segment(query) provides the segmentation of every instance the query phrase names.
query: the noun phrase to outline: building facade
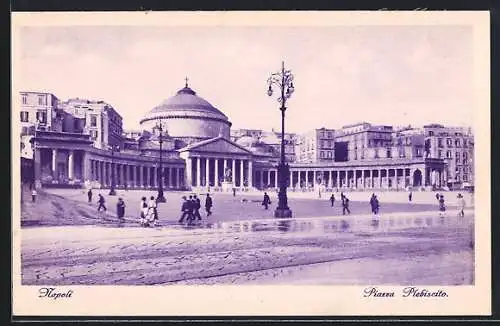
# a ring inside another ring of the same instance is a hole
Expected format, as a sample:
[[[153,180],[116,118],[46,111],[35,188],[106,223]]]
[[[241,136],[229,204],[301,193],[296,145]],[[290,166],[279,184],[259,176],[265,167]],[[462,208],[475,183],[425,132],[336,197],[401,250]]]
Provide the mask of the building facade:
[[[273,131],[251,130],[231,130],[231,122],[224,113],[199,96],[187,85],[151,110],[140,120],[142,131],[123,131],[121,117],[111,105],[102,101],[75,99],[61,102],[53,95],[46,109],[50,111],[51,127],[41,128],[41,124],[31,136],[34,183],[39,187],[89,187],[106,188],[114,184],[117,188],[138,189],[152,189],[158,187],[161,180],[166,190],[246,191],[278,188],[277,168],[280,157],[281,133]],[[454,130],[439,126],[419,128],[394,129],[390,126],[376,126],[365,122],[344,127],[338,130],[321,128],[302,135],[285,134],[285,155],[290,168],[288,181],[289,191],[312,191],[316,189],[376,189],[399,190],[409,188],[440,188],[459,185],[451,182],[459,177],[462,182],[472,182],[473,137]],[[439,152],[449,137],[453,146],[453,163]],[[23,124],[32,121],[22,113]],[[22,166],[27,166],[26,153]],[[459,174],[453,174],[454,168]]]

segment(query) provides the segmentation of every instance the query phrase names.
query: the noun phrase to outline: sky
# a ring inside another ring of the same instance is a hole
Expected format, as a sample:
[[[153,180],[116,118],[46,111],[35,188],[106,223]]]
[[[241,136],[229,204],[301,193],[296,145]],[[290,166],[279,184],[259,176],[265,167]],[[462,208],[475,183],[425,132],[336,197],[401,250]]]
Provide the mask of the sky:
[[[280,129],[280,111],[276,98],[267,96],[267,77],[281,68],[281,61],[294,75],[295,92],[287,103],[286,132],[302,132],[323,127],[336,129],[344,125],[365,121],[376,124],[420,126],[429,123],[471,127],[474,118],[472,81],[473,77],[472,28],[465,26],[332,26],[310,27],[252,27],[86,26],[58,27],[23,27],[16,42],[20,42],[19,70],[15,71],[21,90],[50,92],[63,100],[76,97],[103,100],[109,103],[122,115],[125,129],[140,129],[139,122],[142,116],[183,87],[185,77],[189,77],[189,86],[201,96],[227,115],[233,124],[232,128]]]

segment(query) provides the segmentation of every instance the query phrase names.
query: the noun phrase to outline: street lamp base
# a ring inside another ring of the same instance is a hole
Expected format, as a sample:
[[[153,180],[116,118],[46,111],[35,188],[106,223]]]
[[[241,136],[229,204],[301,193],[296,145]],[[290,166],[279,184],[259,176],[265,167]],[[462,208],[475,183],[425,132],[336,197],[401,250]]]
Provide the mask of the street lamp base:
[[[116,193],[115,189],[111,189],[109,193],[110,196],[115,196],[116,194]]]
[[[292,216],[292,211],[288,208],[284,209],[278,208],[276,208],[274,213],[274,217],[277,218],[291,218]]]
[[[166,203],[166,198],[163,196],[159,196],[156,198],[156,202],[159,203]]]

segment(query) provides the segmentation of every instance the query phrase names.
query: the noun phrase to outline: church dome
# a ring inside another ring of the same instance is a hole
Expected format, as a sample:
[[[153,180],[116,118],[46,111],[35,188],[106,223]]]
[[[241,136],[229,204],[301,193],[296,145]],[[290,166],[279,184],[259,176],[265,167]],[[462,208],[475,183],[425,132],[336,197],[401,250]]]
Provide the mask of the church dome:
[[[148,112],[140,122],[141,126],[148,128],[153,128],[160,119],[164,126],[164,130],[168,132],[171,137],[191,139],[187,143],[195,141],[212,138],[219,136],[229,138],[231,123],[226,115],[216,108],[203,98],[197,95],[195,91],[189,87],[187,83],[185,87],[181,89],[173,96],[165,100]]]
[[[199,117],[199,118],[218,119],[224,121],[228,121],[228,117],[204,99],[196,94],[196,92],[186,85],[185,87],[181,89],[173,96],[165,100],[146,114],[140,122],[141,124],[149,120],[156,120],[160,118],[166,118],[178,116]]]

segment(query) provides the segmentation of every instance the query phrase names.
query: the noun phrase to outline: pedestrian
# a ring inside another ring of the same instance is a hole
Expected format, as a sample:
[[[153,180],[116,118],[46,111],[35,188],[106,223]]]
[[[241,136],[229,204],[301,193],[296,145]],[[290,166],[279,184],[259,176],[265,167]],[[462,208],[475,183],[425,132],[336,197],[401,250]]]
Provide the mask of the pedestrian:
[[[377,215],[379,210],[379,202],[376,195],[374,194],[373,193],[371,199],[370,197],[370,202],[372,213],[375,215]]]
[[[440,195],[439,202],[439,206],[440,216],[443,217],[445,216],[445,211],[446,211],[444,195]]]
[[[205,206],[207,214],[207,217],[211,215],[212,215],[211,209],[213,205],[212,199],[208,193],[206,198],[205,205]]]
[[[457,197],[458,199],[458,205],[459,211],[458,215],[461,217],[464,217],[464,211],[466,204],[465,200],[462,194],[459,193]]]
[[[333,193],[330,198],[331,206],[332,207],[334,207],[335,199],[335,197]]]
[[[408,196],[409,202],[412,202],[412,192],[410,191]]]
[[[107,209],[105,205],[105,200],[103,196],[102,195],[102,194],[97,195],[99,196],[98,203],[99,204],[98,207],[98,213],[101,209],[102,208],[105,212]]]
[[[236,195],[236,188],[234,188],[232,189],[233,195],[234,198]]]
[[[194,200],[193,198],[194,204],[194,218],[197,218],[200,222],[201,220],[201,216],[199,211],[201,207],[201,202],[199,198],[195,195],[194,196]]]
[[[437,201],[441,200],[440,199],[440,194],[438,193],[437,192],[435,196]]]
[[[192,195],[190,195],[189,198],[188,202],[189,212],[188,219],[188,223],[192,223],[194,220],[194,212],[196,204],[194,200]]]
[[[181,223],[183,223],[185,218],[187,217],[189,222],[190,208],[190,203],[185,196],[182,197],[183,200],[181,208],[182,215],[178,222]]]
[[[35,188],[33,187],[32,193],[31,194],[32,198],[32,202],[36,202],[37,192]]]
[[[154,226],[157,226],[158,222],[158,217],[157,206],[156,201],[154,196],[151,196],[148,205],[148,221],[153,223]]]
[[[344,216],[346,212],[346,210],[349,215],[350,213],[349,204],[349,200],[344,194],[343,196],[342,202],[343,210],[343,214]]]
[[[262,203],[262,204],[265,208],[265,210],[268,210],[268,207],[271,203],[270,198],[267,193],[267,192],[264,193],[264,197]]]
[[[140,224],[143,226],[148,226],[147,223],[146,217],[148,212],[148,206],[146,197],[142,197],[141,199],[140,206]]]
[[[117,204],[117,215],[118,219],[122,221],[124,220],[125,210],[125,204],[122,198],[119,198]]]
[[[88,203],[91,203],[92,202],[92,198],[93,192],[92,194],[92,189],[91,187],[87,193],[88,199]]]
[[[319,199],[321,199],[321,189],[319,189],[318,192]]]

